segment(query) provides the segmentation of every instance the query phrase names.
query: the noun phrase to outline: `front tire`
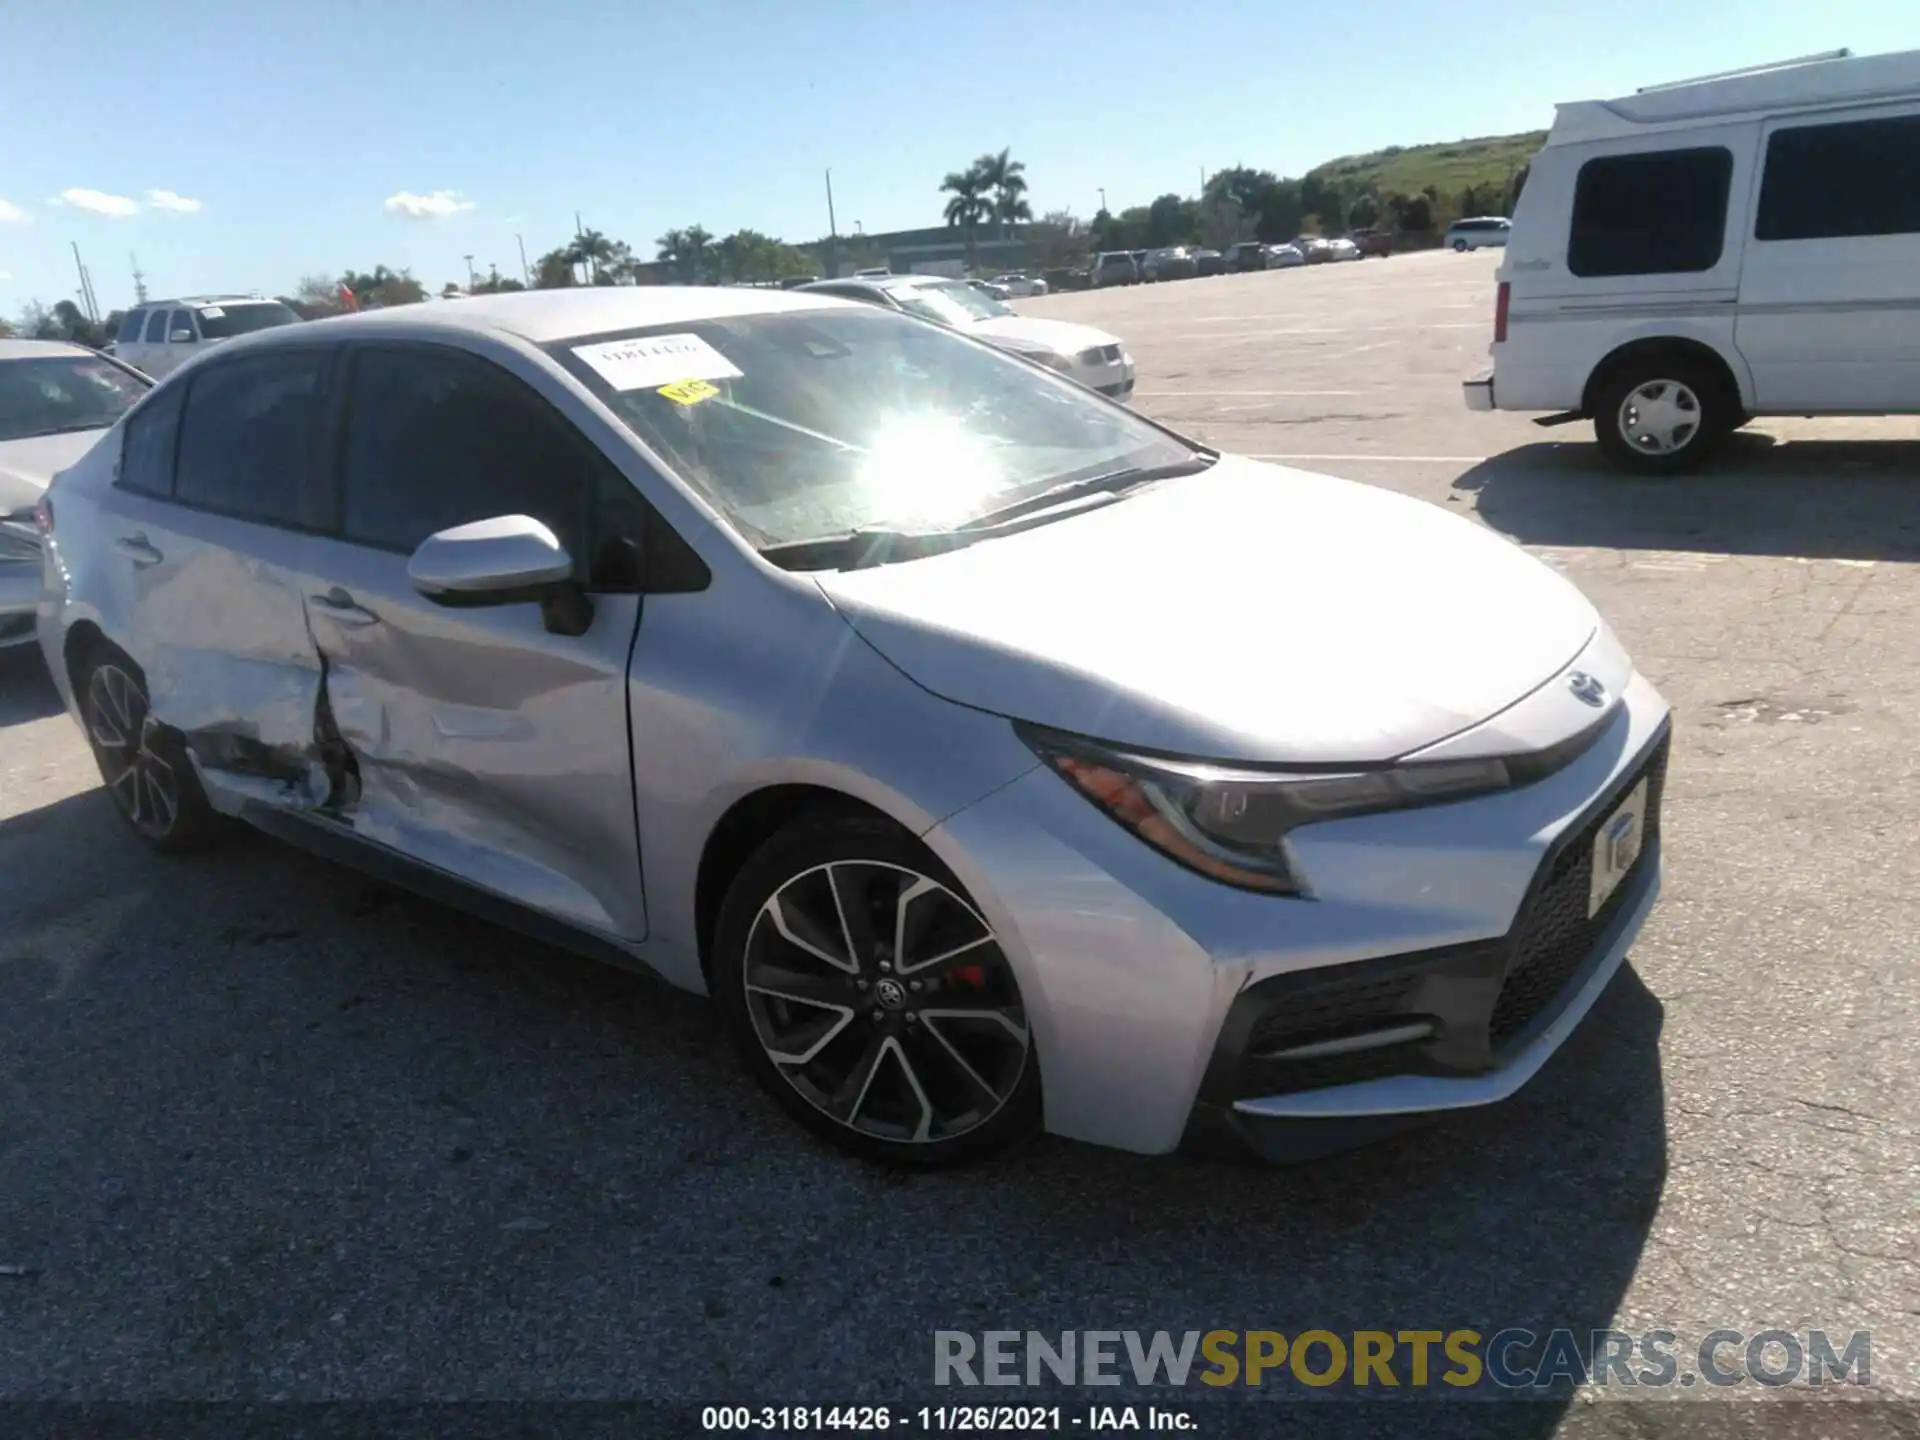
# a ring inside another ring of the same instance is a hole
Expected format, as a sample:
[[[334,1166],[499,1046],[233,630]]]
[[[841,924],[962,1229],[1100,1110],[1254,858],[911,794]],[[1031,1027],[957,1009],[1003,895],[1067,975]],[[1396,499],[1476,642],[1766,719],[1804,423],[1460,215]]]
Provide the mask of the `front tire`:
[[[142,841],[158,851],[180,853],[202,849],[220,838],[228,823],[210,805],[179,736],[153,718],[144,675],[129,657],[107,645],[90,655],[75,679],[90,746],[103,780],[118,813]]]
[[[746,1068],[777,1103],[805,1128],[850,1154],[894,1166],[921,1169],[980,1159],[1006,1151],[1038,1131],[1041,1115],[1039,1065],[1017,979],[993,932],[951,872],[913,838],[884,819],[845,816],[799,822],[772,837],[736,877],[722,905],[713,952],[712,991]]]
[[[1451,246],[1456,253],[1465,253],[1472,248],[1467,241],[1460,239],[1456,239]]]
[[[1729,397],[1725,379],[1711,367],[1689,358],[1655,356],[1619,367],[1596,387],[1593,411],[1596,438],[1609,459],[1619,468],[1641,475],[1674,475],[1699,468],[1738,419],[1738,404]]]

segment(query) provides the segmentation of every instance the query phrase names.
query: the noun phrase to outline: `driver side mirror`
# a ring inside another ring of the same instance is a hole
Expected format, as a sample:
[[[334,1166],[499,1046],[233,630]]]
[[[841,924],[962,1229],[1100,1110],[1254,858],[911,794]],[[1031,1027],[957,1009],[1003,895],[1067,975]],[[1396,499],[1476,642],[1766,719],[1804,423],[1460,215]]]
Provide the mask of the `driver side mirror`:
[[[465,608],[539,602],[548,631],[571,636],[585,634],[594,611],[583,586],[574,577],[574,560],[549,527],[529,515],[509,515],[456,526],[427,537],[408,560],[408,581],[419,594],[443,606]]]
[[[169,343],[176,344],[188,344],[195,343],[196,337],[193,331],[189,329],[175,329],[170,332]]]

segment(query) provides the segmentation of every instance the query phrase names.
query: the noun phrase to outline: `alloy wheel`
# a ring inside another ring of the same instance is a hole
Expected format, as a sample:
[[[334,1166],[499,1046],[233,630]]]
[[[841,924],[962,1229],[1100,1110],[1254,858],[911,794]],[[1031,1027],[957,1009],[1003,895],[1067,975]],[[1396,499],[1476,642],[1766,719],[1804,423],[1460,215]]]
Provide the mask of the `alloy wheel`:
[[[158,840],[172,832],[180,813],[179,779],[173,763],[154,751],[154,731],[147,698],[138,680],[111,660],[94,668],[88,681],[86,712],[89,736],[104,780],[120,810],[137,829]]]
[[[1654,379],[1637,386],[1627,393],[1620,405],[1618,424],[1620,435],[1632,449],[1646,456],[1667,456],[1684,449],[1699,432],[1702,420],[1702,405],[1694,390],[1679,381],[1668,379]]]
[[[987,921],[947,885],[918,871],[885,862],[855,860],[818,865],[789,878],[763,904],[752,922],[744,952],[744,991],[756,1039],[780,1076],[815,1109],[858,1134],[903,1145],[953,1140],[989,1122],[1013,1098],[1030,1058],[1031,1036],[1015,977]]]

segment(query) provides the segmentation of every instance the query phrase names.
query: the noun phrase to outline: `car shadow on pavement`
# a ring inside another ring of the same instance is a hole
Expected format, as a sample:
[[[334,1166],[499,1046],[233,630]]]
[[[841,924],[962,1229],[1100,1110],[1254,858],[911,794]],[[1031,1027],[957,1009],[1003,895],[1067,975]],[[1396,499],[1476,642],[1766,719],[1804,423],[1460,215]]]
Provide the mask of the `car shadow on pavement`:
[[[1628,968],[1537,1079],[1506,1105],[1295,1169],[1136,1156],[1044,1139],[1001,1162],[958,1172],[902,1175],[845,1160],[795,1129],[742,1074],[703,1001],[563,953],[257,837],[185,859],[149,854],[95,789],[0,823],[0,1215],[0,1285],[0,1394],[32,1397],[651,1398],[688,1402],[1139,1403],[1232,1406],[1272,1402],[1327,1420],[1333,1433],[1550,1436],[1568,1403],[1454,1404],[1437,1348],[1428,1388],[1398,1392],[1419,1408],[1290,1403],[1378,1392],[1313,1391],[1275,1370],[1260,1388],[933,1390],[935,1331],[1301,1331],[1530,1330],[1509,1358],[1525,1366],[1560,1327],[1580,1349],[1622,1309],[1667,1178],[1658,1002]]]
[[[37,646],[25,645],[0,651],[0,728],[30,722],[61,713],[62,703]]]
[[[1865,560],[1920,561],[1920,442],[1776,441],[1768,435],[1742,432],[1729,438],[1711,464],[1699,474],[1657,479],[1626,476],[1612,469],[1593,443],[1534,443],[1490,458],[1463,473],[1453,489],[1476,494],[1478,514],[1492,526],[1523,544]]]

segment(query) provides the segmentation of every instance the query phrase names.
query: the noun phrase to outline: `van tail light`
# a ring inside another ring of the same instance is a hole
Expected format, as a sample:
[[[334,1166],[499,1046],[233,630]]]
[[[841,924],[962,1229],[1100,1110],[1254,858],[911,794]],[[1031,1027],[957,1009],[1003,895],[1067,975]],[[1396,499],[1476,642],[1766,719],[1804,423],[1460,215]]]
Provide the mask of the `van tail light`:
[[[1494,344],[1505,343],[1507,339],[1510,301],[1510,283],[1503,281],[1498,284],[1494,328]]]
[[[38,531],[42,537],[51,536],[54,528],[54,516],[50,496],[44,493],[39,498],[34,508],[34,520]]]

